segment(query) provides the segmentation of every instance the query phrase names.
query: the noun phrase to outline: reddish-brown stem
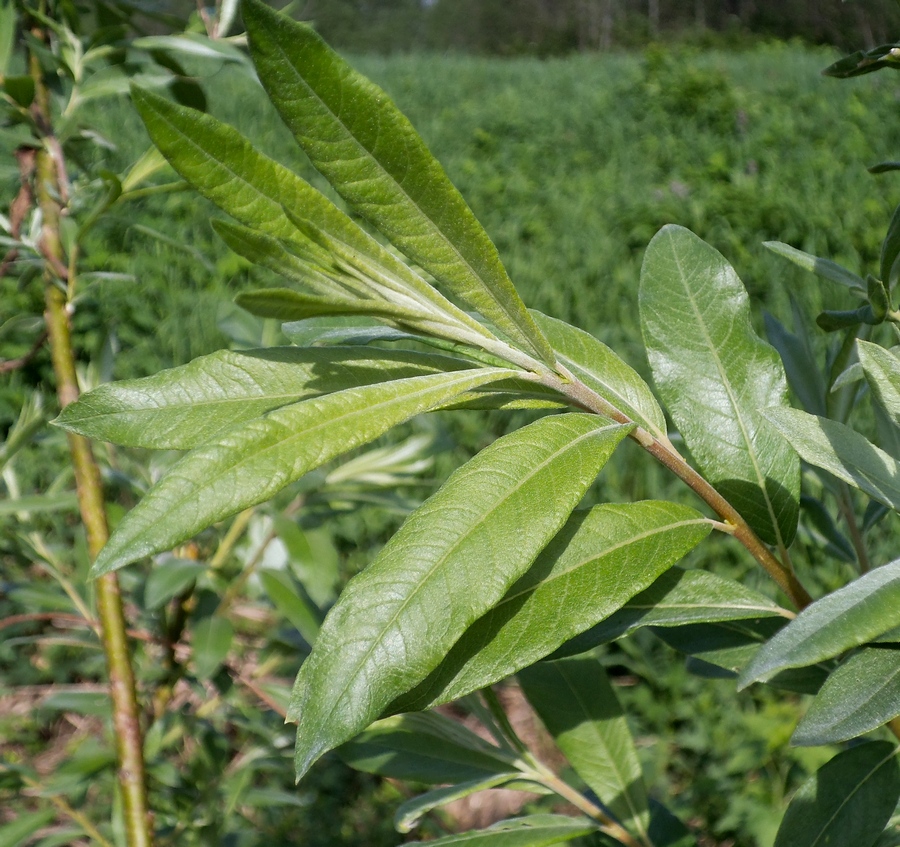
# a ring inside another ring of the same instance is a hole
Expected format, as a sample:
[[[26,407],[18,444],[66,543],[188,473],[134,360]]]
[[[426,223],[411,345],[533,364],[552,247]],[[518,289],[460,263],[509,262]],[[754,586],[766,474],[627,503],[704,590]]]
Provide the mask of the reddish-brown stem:
[[[744,546],[784,592],[797,609],[803,609],[813,601],[789,565],[779,561],[734,507],[668,443],[639,426],[635,427],[629,436],[692,489],[732,530],[731,534]],[[561,369],[565,380],[554,377],[540,380],[567,396],[582,408],[623,424],[635,424],[630,418],[570,374]]]

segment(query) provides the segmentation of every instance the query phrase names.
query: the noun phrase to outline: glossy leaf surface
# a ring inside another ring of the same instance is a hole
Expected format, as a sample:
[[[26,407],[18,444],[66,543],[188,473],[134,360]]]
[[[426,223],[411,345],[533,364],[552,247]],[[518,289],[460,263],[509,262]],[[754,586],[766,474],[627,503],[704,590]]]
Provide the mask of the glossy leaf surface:
[[[854,847],[872,847],[892,814],[900,796],[900,770],[897,763],[895,746],[888,742],[874,742],[853,747],[835,756],[796,792],[786,812],[775,841],[775,847],[823,847],[827,845],[850,845]]]
[[[798,745],[819,745],[849,740],[881,726],[900,714],[900,650],[864,648],[841,664],[829,677],[807,711],[792,738],[792,743]]]
[[[378,228],[398,248],[495,325],[529,353],[552,365],[553,353],[529,315],[502,266],[496,248],[417,133],[382,90],[351,69],[311,28],[278,14],[258,0],[245,0],[242,9],[254,64],[271,99],[309,158],[350,205]]]
[[[403,351],[368,350],[357,347],[302,348],[273,348],[240,352],[220,351],[147,378],[103,384],[66,407],[54,423],[66,429],[97,440],[153,449],[190,449],[207,443],[229,428],[261,417],[264,413],[309,398],[359,386],[466,368],[467,363],[450,357]]]
[[[442,662],[422,684],[391,706],[391,711],[421,708],[445,702],[494,683],[549,655],[563,643],[616,610],[702,540],[710,531],[709,522],[691,508],[665,502],[649,501],[631,504],[610,504],[575,513],[529,569],[508,591],[505,597],[466,631]]]
[[[347,390],[279,408],[265,416],[230,429],[211,444],[198,448],[180,460],[122,521],[94,564],[93,575],[99,575],[151,554],[169,549],[215,522],[269,498],[311,470],[344,453],[369,442],[406,419],[437,406],[464,391],[504,376],[509,372],[498,369],[479,369],[405,379]]]
[[[860,489],[873,498],[896,511],[900,511],[900,463],[870,442],[865,437],[837,421],[810,415],[795,409],[768,409],[765,414],[781,431],[805,461]]]
[[[266,318],[273,318],[283,321],[296,321],[314,317],[329,316],[367,316],[386,319],[411,325],[427,320],[427,314],[404,309],[384,301],[312,296],[300,293],[290,289],[265,289],[240,294],[234,299],[237,305],[255,315]]]
[[[793,449],[760,413],[767,406],[787,405],[786,379],[778,353],[755,334],[750,321],[749,300],[743,284],[723,256],[686,229],[666,225],[647,247],[641,276],[640,305],[642,331],[657,389],[701,470],[767,543],[789,545],[797,527],[800,478],[799,462]]]
[[[595,825],[587,818],[575,818],[559,815],[532,815],[527,817],[510,819],[498,823],[486,829],[471,831],[449,836],[426,842],[408,842],[417,847],[456,847],[456,845],[468,845],[468,847],[548,847],[586,835],[596,831]]]
[[[518,678],[526,697],[576,772],[623,826],[646,842],[650,816],[641,767],[625,715],[600,662],[594,657],[578,657],[559,661],[539,663],[520,672]]]
[[[666,423],[664,415],[646,382],[626,363],[608,347],[588,333],[561,321],[532,310],[531,314],[555,351],[558,361],[584,383],[642,427],[658,438],[666,440]]]
[[[605,424],[595,416],[570,414],[548,416],[494,442],[450,477],[441,489],[411,516],[367,569],[352,579],[325,620],[312,655],[300,669],[288,717],[299,722],[296,770],[301,776],[322,753],[352,737],[381,714],[393,700],[425,679],[469,626],[503,598],[569,516],[629,427]]]
[[[802,667],[834,656],[867,642],[900,624],[900,559],[861,576],[844,587],[820,599],[805,609],[762,648],[741,676],[740,684],[743,688],[755,681],[766,681],[785,668]]]

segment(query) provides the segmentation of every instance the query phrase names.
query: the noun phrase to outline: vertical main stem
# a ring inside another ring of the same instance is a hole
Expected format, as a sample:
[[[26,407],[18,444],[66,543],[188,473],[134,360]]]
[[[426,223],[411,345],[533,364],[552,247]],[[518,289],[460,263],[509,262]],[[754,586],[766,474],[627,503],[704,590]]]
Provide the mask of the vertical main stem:
[[[122,793],[128,847],[153,847],[152,826],[147,797],[140,717],[122,602],[116,574],[107,574],[96,581],[97,609],[101,625],[101,638],[107,661],[118,762],[118,780]],[[43,218],[41,248],[46,261],[45,284],[45,317],[59,402],[64,407],[78,398],[78,388],[66,296],[56,283],[54,268],[65,267],[60,231],[59,178],[56,162],[45,148],[38,153],[36,167],[36,194]],[[100,474],[90,443],[80,435],[68,434],[68,443],[74,471],[80,512],[86,532],[90,557],[93,562],[109,535]],[[40,95],[36,98],[42,124],[49,130],[49,111],[46,107],[46,90],[34,61],[31,68]]]

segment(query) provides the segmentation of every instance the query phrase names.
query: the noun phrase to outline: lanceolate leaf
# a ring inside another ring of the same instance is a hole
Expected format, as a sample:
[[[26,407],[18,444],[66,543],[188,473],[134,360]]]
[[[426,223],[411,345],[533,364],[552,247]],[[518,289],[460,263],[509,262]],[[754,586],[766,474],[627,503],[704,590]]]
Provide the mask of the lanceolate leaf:
[[[750,322],[748,296],[739,278],[721,255],[683,227],[666,226],[657,234],[646,251],[641,277],[640,298],[641,325],[654,378],[661,396],[701,470],[767,543],[789,545],[797,527],[800,478],[799,462],[793,449],[761,414],[766,406],[787,405],[786,379],[778,353],[756,335]]]
[[[299,722],[296,763],[300,777],[321,754],[352,737],[377,717],[397,697],[422,681],[438,664],[468,627],[501,599],[566,520],[630,426],[606,425],[595,416],[568,414],[544,418],[496,441],[454,474],[445,485],[408,519],[369,567],[351,581],[325,621],[313,652],[299,672],[288,717]]]
[[[795,409],[768,409],[765,414],[790,442],[805,461],[860,489],[873,498],[896,511],[900,511],[900,464],[861,435],[843,424],[826,418],[813,416]]]
[[[649,824],[649,808],[641,767],[625,715],[599,661],[592,657],[579,657],[539,664],[520,672],[518,678],[528,700],[577,773],[625,828],[638,835],[642,843],[646,843]]]
[[[858,847],[871,847],[878,838],[892,814],[900,796],[900,777],[894,744],[887,742],[872,742],[850,748],[834,757],[797,791],[788,808],[776,837],[775,847],[821,847],[843,845]]]
[[[792,743],[798,745],[819,745],[844,741],[856,737],[885,724],[900,713],[900,650],[865,648],[848,659],[830,675],[792,736]]]
[[[399,290],[407,291],[423,304],[451,316],[460,325],[482,337],[494,338],[489,331],[451,303],[407,266],[354,223],[325,197],[289,170],[258,152],[249,141],[232,128],[207,115],[176,105],[147,91],[133,88],[132,97],[153,141],[182,177],[216,205],[243,224],[276,239],[294,240],[299,232],[285,210],[292,210],[314,227],[319,228],[350,250],[369,258],[395,280]]]
[[[509,590],[504,598],[469,628],[426,681],[391,705],[391,712],[422,708],[452,700],[498,681],[549,655],[566,641],[612,613],[701,541],[710,531],[710,523],[693,509],[667,502],[649,501],[631,504],[611,504],[576,512],[525,574]]]
[[[380,318],[412,326],[426,322],[429,315],[404,309],[385,301],[313,296],[300,293],[290,289],[279,288],[240,293],[235,299],[235,304],[259,317],[274,318],[283,321],[296,321],[313,317],[332,316],[360,316]]]
[[[587,835],[598,829],[588,818],[573,818],[560,815],[533,815],[527,817],[502,821],[486,829],[461,833],[426,842],[408,842],[413,847],[456,847],[458,845],[468,847],[548,847]]]
[[[585,652],[597,646],[617,639],[641,627],[650,626],[663,627],[697,623],[708,623],[791,614],[765,597],[735,581],[700,570],[685,570],[675,567],[662,574],[651,586],[627,602],[620,610],[587,631],[569,641],[553,654],[552,659]]]
[[[590,388],[656,437],[663,440],[667,439],[665,417],[649,387],[638,374],[607,346],[589,334],[566,323],[531,310],[531,314],[553,348],[559,362]]]
[[[764,242],[764,246],[773,252],[787,259],[800,267],[813,273],[823,278],[859,292],[861,294],[866,291],[866,283],[864,279],[832,261],[820,258],[781,242]]]
[[[857,343],[860,361],[870,387],[895,424],[900,425],[900,360],[895,352],[869,342],[858,339]]]
[[[523,349],[548,364],[553,364],[552,350],[532,320],[502,266],[496,248],[413,127],[381,90],[351,69],[310,27],[290,20],[257,0],[245,0],[242,9],[253,58],[262,83],[284,120],[314,164],[354,209],[373,223],[397,247],[495,325]]]
[[[101,385],[65,408],[55,423],[63,428],[99,440],[130,446],[157,449],[191,449],[206,443],[237,424],[257,419],[265,413],[307,398],[351,388],[391,380],[465,369],[469,363],[445,356],[402,351],[368,350],[357,347],[335,347],[300,349],[288,347],[237,352],[220,351],[150,377]]]
[[[841,589],[823,597],[805,609],[762,648],[741,676],[740,684],[743,688],[755,681],[766,681],[785,668],[802,667],[832,657],[867,642],[900,624],[900,558],[868,573]]]
[[[428,410],[473,387],[506,376],[510,372],[499,369],[484,369],[418,377],[351,389],[277,409],[266,416],[228,430],[213,443],[187,455],[128,513],[96,560],[92,573],[97,576],[147,555],[169,549],[217,521],[267,499],[314,468],[381,435],[395,425],[419,413]]]
[[[437,713],[420,713],[394,716],[377,722],[338,749],[339,756],[355,769],[387,777],[431,785],[509,776],[514,770],[514,758],[480,738],[459,724]]]

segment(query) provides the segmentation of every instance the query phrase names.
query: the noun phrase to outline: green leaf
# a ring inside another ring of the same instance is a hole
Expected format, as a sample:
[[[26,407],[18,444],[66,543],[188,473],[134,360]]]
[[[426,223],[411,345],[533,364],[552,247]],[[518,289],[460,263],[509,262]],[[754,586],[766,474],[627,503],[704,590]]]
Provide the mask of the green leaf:
[[[800,473],[797,454],[762,415],[762,408],[788,404],[785,374],[778,353],[755,334],[750,321],[748,296],[739,278],[721,254],[684,228],[666,225],[655,237],[646,250],[641,276],[640,305],[642,331],[657,388],[693,456],[706,477],[732,503],[765,542],[787,546],[794,537],[798,520]]]
[[[858,745],[840,753],[823,766],[795,794],[786,812],[776,837],[775,847],[823,847],[827,845],[844,845],[856,847],[871,847],[878,838],[891,816],[900,796],[900,772],[896,758],[897,749],[891,742],[874,742]]]
[[[213,523],[257,503],[263,502],[309,471],[354,448],[373,440],[400,422],[443,403],[469,389],[507,375],[508,371],[487,368],[412,378],[346,390],[279,408],[263,417],[229,429],[214,442],[183,457],[122,521],[94,563],[92,574],[98,576],[136,560],[179,544]]]
[[[56,813],[53,808],[46,808],[41,811],[29,813],[20,813],[12,822],[4,824],[0,829],[0,847],[19,847],[29,842],[29,837],[55,819]]]
[[[221,39],[212,39],[196,33],[185,33],[177,35],[159,35],[140,37],[130,42],[130,46],[139,49],[149,51],[162,51],[178,53],[195,58],[216,60],[225,62],[242,64],[246,63],[246,56],[236,47]]]
[[[894,211],[881,247],[881,280],[889,291],[895,275],[895,271],[897,264],[897,259],[900,255],[900,205]]]
[[[873,498],[896,511],[900,511],[900,464],[861,435],[843,424],[823,417],[816,417],[794,409],[766,409],[765,414],[797,451],[805,461],[860,489]]]
[[[762,648],[741,676],[739,687],[743,688],[755,681],[764,681],[785,668],[803,667],[834,656],[868,641],[900,624],[900,558],[866,574],[840,589],[812,603]]]
[[[849,740],[881,726],[900,714],[900,650],[865,648],[846,660],[830,675],[798,726],[792,738],[792,744],[814,746]]]
[[[289,574],[269,569],[260,570],[260,580],[266,593],[277,609],[296,629],[308,644],[312,645],[317,637],[320,624],[317,613],[306,599],[297,590]]]
[[[104,384],[82,396],[79,401],[66,407],[54,423],[68,430],[101,441],[155,449],[190,449],[208,443],[235,425],[255,420],[267,412],[305,399],[359,386],[467,368],[467,362],[445,356],[404,351],[368,350],[352,347],[301,349],[287,347],[238,352],[222,351],[198,358],[188,364],[141,379]]]
[[[528,700],[577,773],[624,827],[646,842],[650,818],[646,790],[638,757],[625,715],[600,662],[595,657],[577,657],[558,661],[541,663],[519,672],[518,679]]]
[[[486,829],[466,832],[449,836],[426,842],[407,842],[412,847],[454,847],[456,845],[467,845],[471,847],[531,847],[548,847],[587,835],[598,830],[596,825],[586,818],[574,818],[561,815],[544,814],[504,820]]]
[[[866,283],[863,278],[832,261],[820,258],[780,242],[764,242],[764,246],[773,252],[787,259],[796,265],[821,277],[850,289],[862,293],[866,292]]]
[[[11,0],[0,0],[0,78],[5,77],[9,70],[14,51],[17,15],[15,3]]]
[[[821,501],[806,495],[801,496],[801,510],[805,518],[803,528],[826,553],[850,564],[857,564],[857,558],[855,550],[852,544],[838,528],[830,513]]]
[[[894,351],[885,349],[879,345],[857,339],[857,346],[860,362],[871,390],[896,424],[900,426],[900,359]]]
[[[283,321],[296,321],[313,317],[355,315],[385,319],[402,324],[414,326],[428,319],[427,314],[404,309],[385,301],[313,296],[282,288],[261,290],[239,294],[234,300],[237,305],[258,317],[273,318]]]
[[[425,814],[441,806],[460,800],[480,791],[494,788],[511,787],[510,783],[522,782],[522,774],[516,771],[478,778],[468,781],[435,789],[409,799],[398,807],[394,819],[395,829],[401,833],[407,833],[416,827]],[[524,790],[536,790],[538,786],[530,785]]]
[[[701,541],[711,530],[707,519],[690,508],[658,500],[629,504],[610,504],[576,512],[523,576],[508,591],[501,601],[470,627],[426,680],[391,706],[391,712],[417,709],[446,702],[494,683],[549,655],[572,637],[610,615]]]
[[[230,649],[234,635],[234,629],[228,620],[219,616],[211,616],[201,620],[192,628],[192,641],[194,670],[199,679],[207,679],[214,675],[225,660]]]
[[[64,511],[76,511],[78,507],[77,493],[73,492],[61,492],[55,494],[29,495],[22,497],[3,499],[0,503],[0,520],[9,516],[14,516],[21,512],[30,513]]]
[[[695,623],[710,623],[790,614],[769,599],[733,580],[700,570],[685,570],[675,567],[662,574],[651,586],[627,602],[620,610],[585,632],[569,641],[553,654],[551,658],[559,658],[584,652],[646,626],[667,627]]]
[[[144,592],[144,607],[149,610],[157,609],[188,588],[205,571],[205,565],[191,560],[172,559],[156,566],[151,570],[146,582]]]
[[[397,109],[384,92],[349,67],[310,27],[290,20],[257,0],[246,0],[241,6],[252,55],[261,81],[280,114],[308,156],[353,209],[373,223],[399,249],[496,326],[524,350],[551,366],[554,362],[552,350],[533,321],[504,270],[496,248],[408,120]]]
[[[469,626],[502,598],[567,519],[617,445],[631,431],[629,426],[606,425],[594,415],[568,414],[547,416],[493,443],[450,477],[441,489],[413,513],[369,567],[351,581],[327,617],[310,658],[300,668],[288,717],[299,722],[296,762],[298,777],[323,753],[353,736],[384,711],[387,704],[425,679]]]
[[[646,430],[663,441],[667,441],[666,423],[664,415],[649,387],[638,374],[607,346],[586,332],[566,323],[544,315],[534,310],[529,311],[553,348],[558,362],[566,367],[572,374]]]
[[[293,241],[301,236],[289,210],[299,211],[310,227],[321,230],[352,254],[368,261],[402,294],[411,296],[426,309],[449,316],[456,324],[482,339],[495,339],[486,328],[451,303],[403,262],[360,228],[324,196],[291,171],[262,154],[245,138],[232,128],[209,116],[174,104],[154,94],[134,88],[132,97],[153,141],[177,172],[211,202],[243,224],[272,238]]]
[[[350,741],[340,746],[337,751],[342,759],[355,769],[385,777],[432,785],[509,777],[515,770],[512,757],[482,739],[455,721],[436,713],[420,713],[396,716],[378,721]]]

